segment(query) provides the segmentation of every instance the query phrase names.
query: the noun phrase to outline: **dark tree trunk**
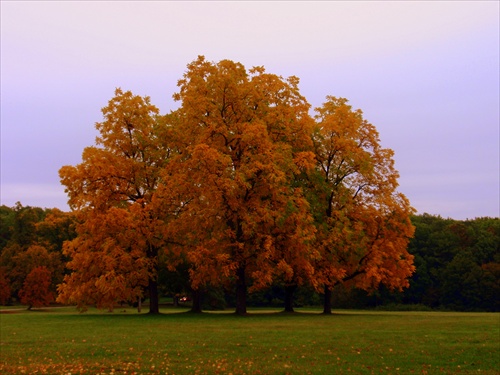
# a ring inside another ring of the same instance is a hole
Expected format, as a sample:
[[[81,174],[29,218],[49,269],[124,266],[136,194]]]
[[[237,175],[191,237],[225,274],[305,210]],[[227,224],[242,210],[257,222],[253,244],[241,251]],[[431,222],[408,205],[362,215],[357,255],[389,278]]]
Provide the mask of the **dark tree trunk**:
[[[323,314],[332,314],[332,291],[331,287],[325,285],[324,290],[324,307]]]
[[[152,260],[153,268],[151,269],[152,273],[149,277],[148,286],[149,297],[150,301],[149,314],[159,314],[159,305],[158,284],[157,279],[158,281],[158,248],[154,246],[149,245],[147,253],[147,257]]]
[[[293,303],[294,305],[294,293],[297,287],[297,285],[293,284],[294,285],[289,285],[285,286],[285,312],[294,312]]]
[[[192,291],[192,305],[191,312],[194,313],[201,313],[202,311],[202,306],[201,302],[202,298],[202,294],[200,290],[198,289]]]
[[[237,271],[236,292],[236,308],[235,313],[239,315],[246,315],[247,313],[246,305],[247,289],[245,274],[245,266],[240,266]]]
[[[148,287],[149,293],[150,304],[149,305],[149,314],[159,314],[159,303],[158,290],[158,286],[157,282],[155,278],[150,278]]]

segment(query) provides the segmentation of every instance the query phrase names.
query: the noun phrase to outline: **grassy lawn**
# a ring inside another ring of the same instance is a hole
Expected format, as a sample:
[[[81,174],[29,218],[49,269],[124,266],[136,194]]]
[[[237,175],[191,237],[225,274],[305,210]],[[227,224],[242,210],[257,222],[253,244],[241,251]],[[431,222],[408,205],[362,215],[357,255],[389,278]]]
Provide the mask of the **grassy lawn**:
[[[283,314],[270,311],[258,310],[246,317],[239,317],[229,313],[209,313],[194,315],[177,310],[165,310],[158,316],[139,314],[131,309],[105,313],[94,310],[81,314],[69,308],[38,311],[12,311],[0,314],[0,373],[5,374],[212,374],[338,374],[349,373],[368,374],[375,373],[404,374],[412,373],[425,374],[500,374],[500,314],[486,313],[386,312],[338,311],[332,316],[324,316],[315,311],[302,311],[296,314]]]

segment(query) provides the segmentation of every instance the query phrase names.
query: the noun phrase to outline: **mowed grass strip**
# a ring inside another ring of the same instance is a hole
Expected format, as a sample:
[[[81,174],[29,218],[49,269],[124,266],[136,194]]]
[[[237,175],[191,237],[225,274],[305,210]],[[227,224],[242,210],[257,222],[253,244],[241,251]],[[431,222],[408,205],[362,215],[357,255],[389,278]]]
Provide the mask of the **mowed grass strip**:
[[[71,309],[56,309],[40,311],[0,313],[0,373],[5,374],[216,374],[341,374],[345,373],[436,374],[500,374],[500,313],[375,312],[337,311],[334,315],[325,316],[313,311],[285,314],[259,310],[243,318],[227,313],[206,313],[199,315],[169,310],[158,316],[137,313],[130,309],[107,313],[94,310],[80,314]]]

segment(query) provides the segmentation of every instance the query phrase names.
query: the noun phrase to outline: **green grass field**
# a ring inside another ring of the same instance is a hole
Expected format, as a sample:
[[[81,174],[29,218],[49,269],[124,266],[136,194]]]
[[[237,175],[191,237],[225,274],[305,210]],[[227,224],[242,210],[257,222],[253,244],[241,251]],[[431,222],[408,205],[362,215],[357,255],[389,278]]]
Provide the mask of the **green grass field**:
[[[176,310],[165,310],[158,316],[137,313],[130,309],[106,313],[93,310],[80,315],[72,307],[38,311],[11,311],[0,314],[0,374],[258,374],[383,374],[500,374],[500,313],[482,313],[392,312],[336,311],[334,315],[324,316],[315,311],[300,310],[295,314],[284,314],[260,309],[243,318],[229,313],[207,313],[195,315]]]

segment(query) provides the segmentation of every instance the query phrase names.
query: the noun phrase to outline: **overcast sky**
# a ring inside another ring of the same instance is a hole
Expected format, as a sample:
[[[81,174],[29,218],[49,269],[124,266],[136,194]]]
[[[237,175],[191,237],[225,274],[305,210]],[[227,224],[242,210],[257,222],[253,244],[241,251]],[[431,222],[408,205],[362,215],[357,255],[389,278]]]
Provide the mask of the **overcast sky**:
[[[201,54],[211,61],[230,59],[246,66],[264,65],[268,72],[284,76],[298,75],[302,93],[314,107],[323,104],[326,95],[346,97],[354,108],[362,109],[366,119],[378,128],[383,146],[395,150],[396,166],[400,173],[400,188],[420,214],[424,212],[459,219],[499,215],[499,121],[499,33],[499,1],[298,1],[260,2],[88,1],[7,1],[1,0],[1,203],[11,207],[18,201],[26,205],[68,210],[67,198],[57,176],[60,166],[80,163],[83,147],[93,145],[97,134],[93,124],[103,118],[100,111],[113,96],[116,86],[150,98],[164,114],[177,107],[171,98],[188,64]]]

